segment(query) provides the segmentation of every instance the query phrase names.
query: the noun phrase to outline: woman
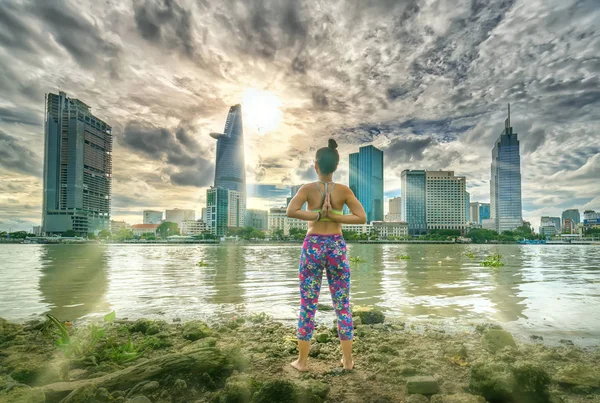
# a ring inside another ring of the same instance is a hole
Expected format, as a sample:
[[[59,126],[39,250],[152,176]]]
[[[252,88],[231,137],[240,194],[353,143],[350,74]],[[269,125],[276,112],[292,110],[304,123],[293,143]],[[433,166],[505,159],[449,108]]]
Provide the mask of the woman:
[[[353,325],[349,302],[350,280],[350,269],[346,255],[346,245],[342,235],[342,224],[365,224],[366,214],[361,204],[347,186],[334,183],[332,177],[339,163],[339,156],[336,142],[331,138],[327,147],[319,149],[316,154],[315,167],[319,181],[303,185],[291,201],[287,209],[287,217],[309,221],[307,234],[304,241],[300,259],[299,272],[301,303],[297,334],[298,340],[299,358],[290,365],[303,372],[308,370],[307,361],[314,324],[323,271],[325,269],[337,318],[338,330],[343,356],[341,361],[345,370],[353,369],[352,349]],[[345,215],[341,212],[345,203],[352,214]],[[301,209],[307,202],[307,211]]]

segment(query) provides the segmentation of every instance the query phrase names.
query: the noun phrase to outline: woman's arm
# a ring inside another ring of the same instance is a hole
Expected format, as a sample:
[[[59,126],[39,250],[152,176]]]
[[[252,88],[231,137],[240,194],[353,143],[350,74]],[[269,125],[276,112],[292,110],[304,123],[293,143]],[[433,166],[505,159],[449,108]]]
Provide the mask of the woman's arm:
[[[302,210],[302,206],[308,201],[307,194],[304,186],[302,186],[295,195],[290,202],[287,208],[286,215],[291,218],[295,218],[306,221],[315,221],[319,218],[320,214],[316,212],[311,212]]]
[[[327,217],[333,221],[344,224],[362,224],[366,223],[366,214],[361,204],[355,196],[351,189],[347,188],[346,192],[347,196],[345,203],[348,207],[350,211],[350,214],[342,215],[337,215],[332,213],[329,208]],[[326,203],[330,206],[329,194],[326,198]]]

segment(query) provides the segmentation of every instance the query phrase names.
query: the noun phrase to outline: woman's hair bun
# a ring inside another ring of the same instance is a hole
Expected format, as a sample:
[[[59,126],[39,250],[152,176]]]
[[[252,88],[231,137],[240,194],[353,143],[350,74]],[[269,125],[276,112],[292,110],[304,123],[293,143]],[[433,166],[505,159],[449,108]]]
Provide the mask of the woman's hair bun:
[[[336,141],[333,139],[329,139],[328,142],[328,148],[333,149],[331,150],[336,150],[338,146]]]

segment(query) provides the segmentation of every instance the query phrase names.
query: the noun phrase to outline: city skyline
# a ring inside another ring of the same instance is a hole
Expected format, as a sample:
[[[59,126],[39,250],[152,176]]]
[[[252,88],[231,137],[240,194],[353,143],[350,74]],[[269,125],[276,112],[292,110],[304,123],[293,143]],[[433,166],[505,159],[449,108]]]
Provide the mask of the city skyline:
[[[600,83],[596,58],[599,33],[593,23],[600,11],[593,3],[524,1],[494,2],[475,8],[466,3],[384,2],[357,3],[349,7],[333,2],[322,5],[294,2],[240,2],[230,9],[217,2],[198,5],[173,0],[162,7],[144,0],[132,4],[100,3],[88,1],[56,3],[7,0],[0,14],[0,87],[4,96],[0,109],[0,229],[28,229],[41,223],[43,152],[44,94],[61,90],[93,107],[94,114],[111,124],[114,139],[111,219],[139,222],[143,210],[163,210],[174,207],[197,210],[206,205],[206,190],[213,180],[216,151],[208,133],[220,130],[229,106],[241,103],[244,115],[248,209],[285,205],[290,186],[314,180],[314,151],[335,137],[342,159],[335,181],[348,183],[348,155],[359,147],[371,144],[383,151],[385,164],[385,209],[389,198],[400,195],[401,172],[405,169],[450,170],[466,178],[471,201],[489,202],[490,151],[502,127],[505,103],[512,102],[514,131],[519,133],[521,149],[523,216],[537,228],[541,216],[558,216],[567,208],[600,210],[600,191],[597,186],[600,147],[596,140],[600,114],[595,88]]]

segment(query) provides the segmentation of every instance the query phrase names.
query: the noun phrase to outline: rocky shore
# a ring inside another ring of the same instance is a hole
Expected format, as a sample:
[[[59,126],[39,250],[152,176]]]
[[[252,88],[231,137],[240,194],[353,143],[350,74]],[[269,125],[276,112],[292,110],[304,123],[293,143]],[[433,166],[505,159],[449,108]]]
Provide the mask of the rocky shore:
[[[436,329],[414,330],[400,322],[386,323],[382,313],[369,309],[355,309],[355,370],[343,371],[339,362],[341,355],[334,326],[317,328],[310,354],[310,372],[299,373],[289,365],[297,353],[294,328],[272,320],[265,315],[234,317],[227,321],[209,325],[200,321],[170,323],[141,319],[134,322],[120,321],[109,314],[102,324],[71,324],[53,320],[16,324],[0,319],[0,402],[126,402],[137,403],[160,402],[260,403],[293,402],[355,402],[460,403],[499,402],[531,403],[544,402],[600,402],[600,348],[579,348],[566,341],[560,346],[547,346],[539,339],[524,344],[515,342],[511,334],[494,325],[480,325],[470,331],[452,335]]]

